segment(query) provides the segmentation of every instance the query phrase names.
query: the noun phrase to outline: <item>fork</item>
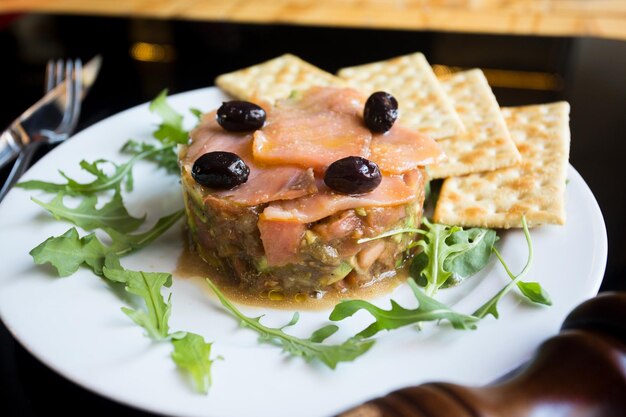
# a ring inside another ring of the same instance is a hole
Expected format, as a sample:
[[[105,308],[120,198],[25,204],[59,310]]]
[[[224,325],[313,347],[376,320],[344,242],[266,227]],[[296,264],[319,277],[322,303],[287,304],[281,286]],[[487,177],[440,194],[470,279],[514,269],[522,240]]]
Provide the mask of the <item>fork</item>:
[[[0,192],[0,200],[1,202],[8,192],[31,165],[34,156],[39,148],[44,144],[51,145],[57,144],[67,139],[76,127],[80,115],[82,91],[82,63],[80,59],[64,61],[60,59],[56,61],[51,60],[47,63],[45,81],[45,93],[50,91],[66,80],[65,103],[62,120],[54,130],[43,129],[31,138],[23,141],[26,145],[20,153]]]

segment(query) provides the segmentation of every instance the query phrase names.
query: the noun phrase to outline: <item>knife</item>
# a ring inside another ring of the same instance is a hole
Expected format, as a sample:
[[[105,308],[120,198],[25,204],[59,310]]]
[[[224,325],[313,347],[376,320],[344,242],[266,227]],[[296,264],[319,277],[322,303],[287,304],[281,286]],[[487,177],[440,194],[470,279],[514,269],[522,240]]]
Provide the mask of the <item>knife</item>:
[[[29,142],[28,141],[36,136],[45,126],[57,126],[63,117],[64,104],[66,97],[66,81],[63,81],[24,112],[0,135],[0,169],[11,162]],[[102,60],[101,56],[97,55],[84,65],[82,75],[82,100],[86,96],[98,75]]]

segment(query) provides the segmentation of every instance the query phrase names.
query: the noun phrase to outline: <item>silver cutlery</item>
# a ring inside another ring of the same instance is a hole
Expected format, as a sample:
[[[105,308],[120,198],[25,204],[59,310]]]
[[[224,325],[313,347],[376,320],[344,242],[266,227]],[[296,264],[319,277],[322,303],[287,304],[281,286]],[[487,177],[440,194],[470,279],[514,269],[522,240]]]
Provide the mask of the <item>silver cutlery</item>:
[[[0,202],[16,182],[30,166],[36,152],[43,144],[56,144],[67,139],[75,129],[80,115],[81,101],[84,94],[83,87],[83,69],[82,62],[78,59],[65,61],[60,60],[48,62],[46,73],[46,94],[43,99],[17,119],[1,136],[12,136],[6,140],[13,139],[13,145],[20,144],[21,148],[13,167],[0,192]],[[52,100],[47,101],[38,107],[40,103],[51,95]],[[17,135],[18,142],[14,141]]]
[[[46,78],[47,93],[38,101],[13,121],[7,129],[0,134],[0,169],[15,159],[28,144],[38,139],[42,130],[52,131],[60,125],[65,114],[67,90],[65,82],[58,82],[63,81],[65,73],[64,66],[59,65],[57,60],[57,65],[53,62],[48,64],[48,71],[54,71]],[[81,83],[82,87],[81,99],[85,97],[96,78],[101,65],[101,57],[97,56],[83,66]],[[49,90],[48,86],[53,86]]]

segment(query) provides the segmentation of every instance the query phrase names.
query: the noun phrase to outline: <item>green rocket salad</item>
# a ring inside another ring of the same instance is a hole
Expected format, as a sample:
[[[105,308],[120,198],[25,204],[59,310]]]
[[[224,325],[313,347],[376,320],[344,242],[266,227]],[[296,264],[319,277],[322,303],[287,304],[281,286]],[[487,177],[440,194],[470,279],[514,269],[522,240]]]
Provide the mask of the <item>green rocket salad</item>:
[[[123,193],[133,192],[133,165],[140,160],[152,161],[172,175],[178,174],[176,146],[187,142],[189,132],[183,128],[183,117],[166,102],[166,90],[149,104],[150,110],[161,119],[151,142],[128,141],[121,150],[131,158],[121,164],[106,160],[82,161],[80,167],[95,178],[90,182],[81,183],[60,172],[64,182],[26,181],[17,185],[23,189],[43,191],[54,195],[48,202],[31,198],[55,218],[75,225],[61,235],[49,238],[30,251],[36,264],[50,264],[59,277],[70,276],[80,268],[88,268],[97,276],[123,288],[143,302],[143,308],[121,307],[122,312],[144,329],[145,335],[157,343],[170,343],[172,348],[171,358],[180,369],[188,374],[197,392],[207,393],[211,383],[211,368],[216,359],[211,356],[212,343],[207,343],[202,335],[170,328],[169,319],[172,309],[170,286],[173,279],[171,273],[135,271],[123,267],[122,258],[147,246],[185,216],[183,209],[159,218],[147,231],[137,232],[149,219],[130,215],[124,203]],[[391,299],[391,309],[385,310],[363,300],[348,300],[339,302],[328,316],[330,321],[339,322],[361,310],[368,312],[375,320],[369,326],[340,344],[330,345],[324,341],[339,330],[338,324],[330,323],[314,332],[307,338],[297,338],[283,330],[298,323],[298,312],[283,327],[273,328],[261,323],[263,317],[246,317],[207,277],[207,283],[226,311],[245,327],[258,333],[260,343],[268,343],[279,347],[288,355],[299,356],[308,361],[318,361],[333,369],[341,362],[352,361],[367,352],[377,342],[373,336],[382,331],[432,321],[446,321],[459,330],[475,329],[487,314],[498,318],[497,303],[509,292],[517,288],[520,294],[535,304],[551,305],[550,297],[538,282],[522,282],[532,263],[532,244],[526,221],[522,219],[524,233],[528,248],[528,260],[522,272],[516,275],[509,268],[495,246],[497,236],[494,230],[434,224],[425,219],[419,229],[398,229],[361,242],[403,233],[416,233],[419,238],[413,245],[417,252],[409,266],[409,284],[418,306],[414,308],[403,307]],[[433,298],[439,289],[457,285],[483,269],[492,260],[492,253],[512,280],[474,312],[470,314],[458,312]],[[72,196],[81,200],[77,207],[68,207],[64,202],[64,196]],[[110,238],[104,243],[96,234],[98,229]],[[200,119],[202,113],[194,108],[189,110]]]

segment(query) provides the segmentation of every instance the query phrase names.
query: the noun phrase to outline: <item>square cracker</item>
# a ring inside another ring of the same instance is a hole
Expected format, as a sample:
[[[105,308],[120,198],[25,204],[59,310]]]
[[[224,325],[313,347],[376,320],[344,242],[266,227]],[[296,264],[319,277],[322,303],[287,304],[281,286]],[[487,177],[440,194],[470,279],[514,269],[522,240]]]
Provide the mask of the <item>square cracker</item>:
[[[514,165],[520,161],[520,155],[510,135],[496,99],[482,71],[477,69],[457,73],[440,79],[443,89],[454,105],[455,109],[467,131],[439,142],[448,158],[442,163],[428,167],[428,171],[431,178],[443,178],[493,170]]]
[[[521,216],[525,215],[529,226],[544,224],[565,224],[565,191],[570,142],[569,119],[569,104],[564,101],[550,104],[505,108],[502,111],[514,141],[523,157],[517,166],[460,177],[453,177],[445,179],[434,214],[434,221],[446,224],[495,228],[521,227]]]
[[[383,61],[341,69],[338,73],[339,77],[345,79],[350,86],[368,95],[377,91],[385,91],[390,93],[398,100],[400,115],[399,121],[405,126],[415,129],[430,136],[434,139],[441,139],[454,136],[463,131],[464,128],[450,101],[444,93],[435,75],[422,53],[415,53]]]
[[[285,54],[271,60],[246,68],[218,76],[215,81],[216,85],[231,95],[239,99],[259,103],[264,101],[273,104],[277,99],[286,98],[295,90],[304,90],[314,86],[329,86],[346,87],[345,81],[291,54]]]

